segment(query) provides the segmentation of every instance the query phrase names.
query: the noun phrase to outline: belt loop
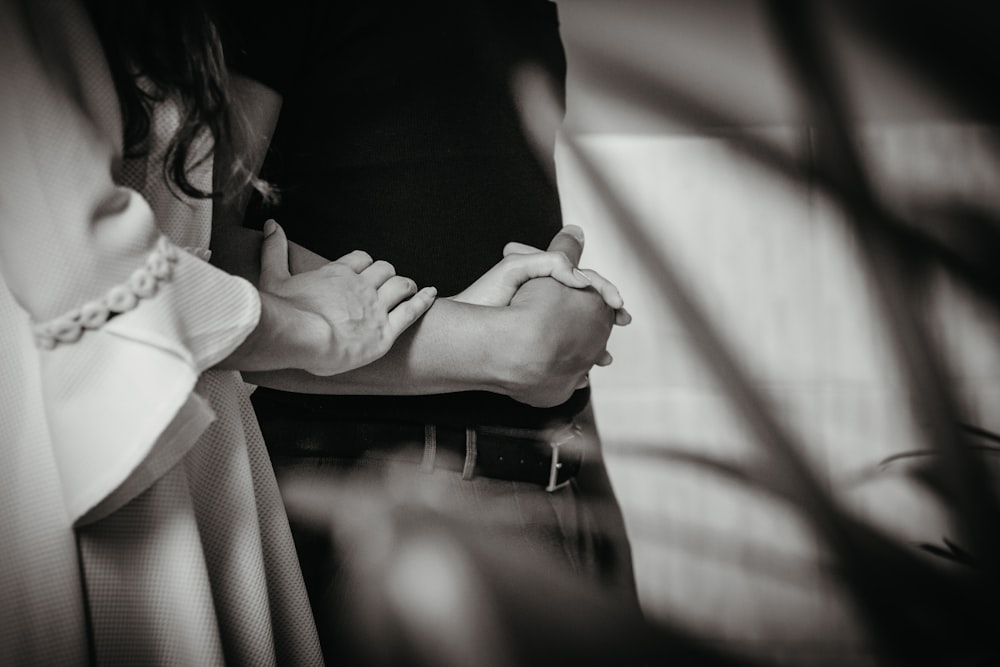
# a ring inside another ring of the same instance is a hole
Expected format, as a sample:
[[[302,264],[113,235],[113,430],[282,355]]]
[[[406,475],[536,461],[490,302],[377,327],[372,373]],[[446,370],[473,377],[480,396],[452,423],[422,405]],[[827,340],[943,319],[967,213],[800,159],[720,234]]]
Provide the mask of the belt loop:
[[[437,442],[436,433],[436,426],[432,424],[424,424],[424,450],[421,465],[421,471],[429,474],[433,472],[435,463]]]
[[[559,448],[562,442],[550,442],[551,452],[549,478],[549,482],[545,490],[551,493],[562,486],[558,483],[558,472],[562,468],[562,464],[559,460]]]
[[[468,480],[473,478],[477,460],[477,433],[475,428],[466,427],[466,454],[465,461],[462,473],[462,480]]]
[[[558,480],[559,473],[564,464],[560,461],[560,447],[580,436],[582,431],[578,424],[574,423],[568,428],[561,428],[551,435],[550,441],[551,453],[549,475],[549,482],[546,487],[546,491],[551,493],[569,484],[569,479],[560,483]]]

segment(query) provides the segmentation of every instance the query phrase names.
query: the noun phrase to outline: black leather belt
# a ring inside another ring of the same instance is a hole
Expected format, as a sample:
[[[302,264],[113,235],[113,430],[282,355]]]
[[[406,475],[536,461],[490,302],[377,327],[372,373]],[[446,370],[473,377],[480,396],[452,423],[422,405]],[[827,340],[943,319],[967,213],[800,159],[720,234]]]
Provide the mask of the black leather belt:
[[[553,491],[568,483],[578,473],[582,460],[578,426],[570,424],[550,429],[527,429],[493,426],[466,427],[386,422],[357,422],[345,420],[333,420],[317,414],[268,414],[264,409],[259,415],[261,428],[271,456],[276,461],[308,458],[346,460],[381,460],[417,464],[427,473],[439,468],[461,472],[465,480],[477,476],[534,483]]]

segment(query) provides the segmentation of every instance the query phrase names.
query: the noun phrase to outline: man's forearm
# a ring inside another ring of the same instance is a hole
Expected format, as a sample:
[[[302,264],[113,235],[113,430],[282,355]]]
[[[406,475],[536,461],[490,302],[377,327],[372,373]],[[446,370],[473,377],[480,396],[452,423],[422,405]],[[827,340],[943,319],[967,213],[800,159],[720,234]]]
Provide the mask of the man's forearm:
[[[384,357],[364,367],[329,377],[319,377],[295,370],[244,373],[247,381],[264,386],[303,393],[340,394],[407,395],[446,393],[469,390],[481,390],[505,393],[511,365],[506,359],[506,350],[515,348],[517,334],[513,314],[509,309],[478,306],[439,299],[419,322],[402,335]]]

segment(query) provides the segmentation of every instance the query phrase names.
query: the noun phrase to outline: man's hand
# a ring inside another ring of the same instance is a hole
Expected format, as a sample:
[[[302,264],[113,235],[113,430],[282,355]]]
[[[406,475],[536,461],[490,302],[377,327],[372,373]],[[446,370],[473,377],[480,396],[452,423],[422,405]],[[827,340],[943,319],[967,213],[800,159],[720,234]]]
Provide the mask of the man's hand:
[[[595,291],[572,290],[550,280],[539,279],[528,282],[516,295],[509,308],[517,310],[524,324],[520,332],[515,332],[510,352],[517,357],[511,360],[516,372],[509,382],[507,394],[516,400],[538,407],[548,407],[564,403],[575,390],[588,384],[587,374],[594,365],[608,365],[611,359],[605,348],[614,322],[614,312]]]
[[[588,384],[587,374],[594,365],[608,365],[612,360],[605,347],[618,313],[624,313],[620,296],[614,286],[601,278],[600,288],[570,289],[553,280],[533,279],[524,284],[511,299],[510,308],[517,311],[521,324],[515,332],[510,351],[515,372],[508,382],[508,394],[516,400],[539,407],[558,405],[568,399],[573,391]],[[578,264],[583,248],[583,237],[578,228],[569,228],[555,236],[547,251],[563,253],[573,265]],[[608,304],[609,298],[618,308]]]

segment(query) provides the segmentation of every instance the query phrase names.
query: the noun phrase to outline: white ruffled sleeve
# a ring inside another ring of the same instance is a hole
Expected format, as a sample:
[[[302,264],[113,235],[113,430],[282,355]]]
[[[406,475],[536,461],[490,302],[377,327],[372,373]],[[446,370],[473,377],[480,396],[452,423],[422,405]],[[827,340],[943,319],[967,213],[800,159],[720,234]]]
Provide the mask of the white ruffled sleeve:
[[[93,34],[70,3],[41,1],[34,4],[0,2],[0,172],[0,272],[14,296],[31,317],[39,358],[50,435],[69,515],[78,523],[100,518],[136,496],[181,459],[214,417],[209,407],[192,391],[200,373],[228,356],[256,326],[260,312],[259,295],[249,283],[218,270],[165,240],[156,227],[149,206],[137,193],[115,186],[111,178],[119,121],[107,121],[108,110],[118,113],[113,90]]]

